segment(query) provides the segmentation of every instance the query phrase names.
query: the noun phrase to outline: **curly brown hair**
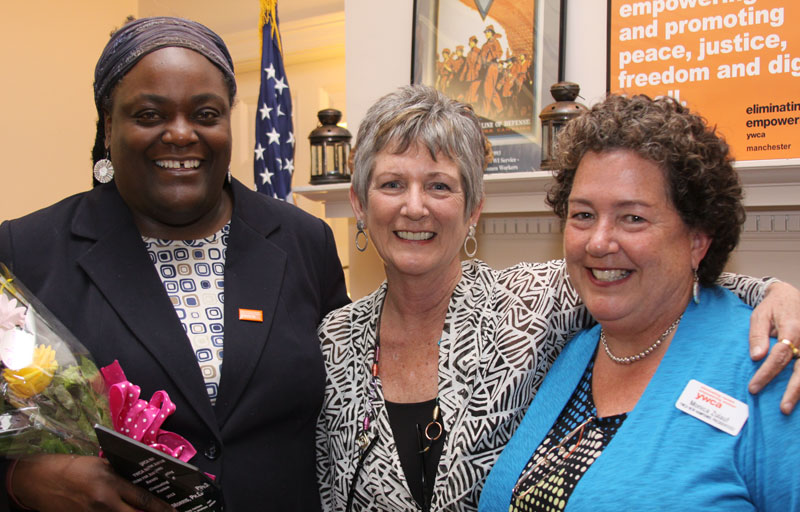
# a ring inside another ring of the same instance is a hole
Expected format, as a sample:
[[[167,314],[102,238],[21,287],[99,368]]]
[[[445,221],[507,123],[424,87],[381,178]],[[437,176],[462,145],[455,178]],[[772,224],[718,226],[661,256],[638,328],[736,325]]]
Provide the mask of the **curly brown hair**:
[[[548,191],[546,201],[562,220],[566,220],[569,197],[578,165],[587,152],[601,152],[618,149],[630,150],[639,156],[655,163],[663,170],[669,189],[669,196],[677,212],[688,227],[706,233],[712,240],[707,253],[697,270],[700,283],[707,286],[714,283],[723,269],[732,250],[736,247],[745,218],[745,212],[742,203],[742,188],[726,143],[704,119],[669,97],[652,99],[644,95],[631,96],[609,95],[606,99],[566,125],[558,136],[558,156],[560,167],[555,176],[555,183]]]

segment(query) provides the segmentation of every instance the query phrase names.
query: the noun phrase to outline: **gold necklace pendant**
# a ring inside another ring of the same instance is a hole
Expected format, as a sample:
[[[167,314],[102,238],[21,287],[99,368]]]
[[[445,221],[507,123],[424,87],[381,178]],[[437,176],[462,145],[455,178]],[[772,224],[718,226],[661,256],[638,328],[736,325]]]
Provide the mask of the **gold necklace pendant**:
[[[425,436],[429,442],[437,441],[443,432],[443,427],[439,419],[440,410],[438,400],[438,396],[436,399],[435,406],[433,412],[432,419],[427,425],[424,431]],[[430,431],[433,427],[435,434],[432,434]]]

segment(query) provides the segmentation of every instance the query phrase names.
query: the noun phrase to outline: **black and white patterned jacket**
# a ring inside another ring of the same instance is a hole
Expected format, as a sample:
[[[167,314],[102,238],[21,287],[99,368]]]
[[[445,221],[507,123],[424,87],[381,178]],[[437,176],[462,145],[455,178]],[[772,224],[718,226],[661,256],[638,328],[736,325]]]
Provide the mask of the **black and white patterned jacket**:
[[[568,338],[593,322],[567,278],[563,259],[544,263],[522,263],[503,270],[494,270],[476,259],[462,262],[462,276],[453,293],[446,316],[439,352],[439,399],[447,436],[439,463],[432,502],[431,511],[477,511],[478,498],[486,476],[525,413],[545,375]],[[327,372],[325,399],[317,430],[317,469],[324,510],[344,511],[358,458],[358,437],[367,404],[376,322],[388,287],[385,282],[377,291],[328,315],[318,328]],[[369,433],[379,438],[360,471],[352,509],[390,512],[419,510],[405,480],[379,384],[375,418]],[[761,280],[726,273],[721,283],[752,304],[760,301],[765,285]]]

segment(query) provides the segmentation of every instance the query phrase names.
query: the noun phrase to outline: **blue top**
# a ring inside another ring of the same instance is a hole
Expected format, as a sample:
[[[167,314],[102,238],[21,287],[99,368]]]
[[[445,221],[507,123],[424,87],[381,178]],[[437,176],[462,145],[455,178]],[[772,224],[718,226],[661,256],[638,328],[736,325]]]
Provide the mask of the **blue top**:
[[[800,456],[800,415],[785,416],[779,410],[780,399],[790,376],[791,364],[758,395],[750,395],[746,386],[758,365],[749,359],[747,340],[751,309],[730,293],[720,288],[702,290],[700,305],[690,303],[672,341],[657,370],[635,407],[608,446],[580,480],[567,504],[567,510],[662,510],[673,506],[688,510],[755,510],[800,511],[800,481],[796,478],[795,469]],[[599,325],[581,333],[570,341],[551,369],[522,422],[490,473],[480,499],[479,511],[508,510],[512,490],[524,467],[551,427],[572,394],[593,354],[599,338]],[[691,378],[748,404],[749,417],[740,433],[734,437],[677,409],[675,404]]]

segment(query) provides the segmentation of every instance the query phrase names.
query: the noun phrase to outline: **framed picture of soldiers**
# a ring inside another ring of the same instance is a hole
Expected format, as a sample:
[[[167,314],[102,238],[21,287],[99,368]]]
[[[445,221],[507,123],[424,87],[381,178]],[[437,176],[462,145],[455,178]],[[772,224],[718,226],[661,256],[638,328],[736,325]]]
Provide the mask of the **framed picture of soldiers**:
[[[541,128],[538,115],[542,108],[553,101],[548,92],[550,85],[558,81],[559,69],[559,42],[561,23],[561,0],[414,0],[414,16],[411,81],[435,87],[454,99],[470,104],[479,116],[485,133],[493,146],[494,160],[486,172],[521,172],[539,170],[541,156]]]

